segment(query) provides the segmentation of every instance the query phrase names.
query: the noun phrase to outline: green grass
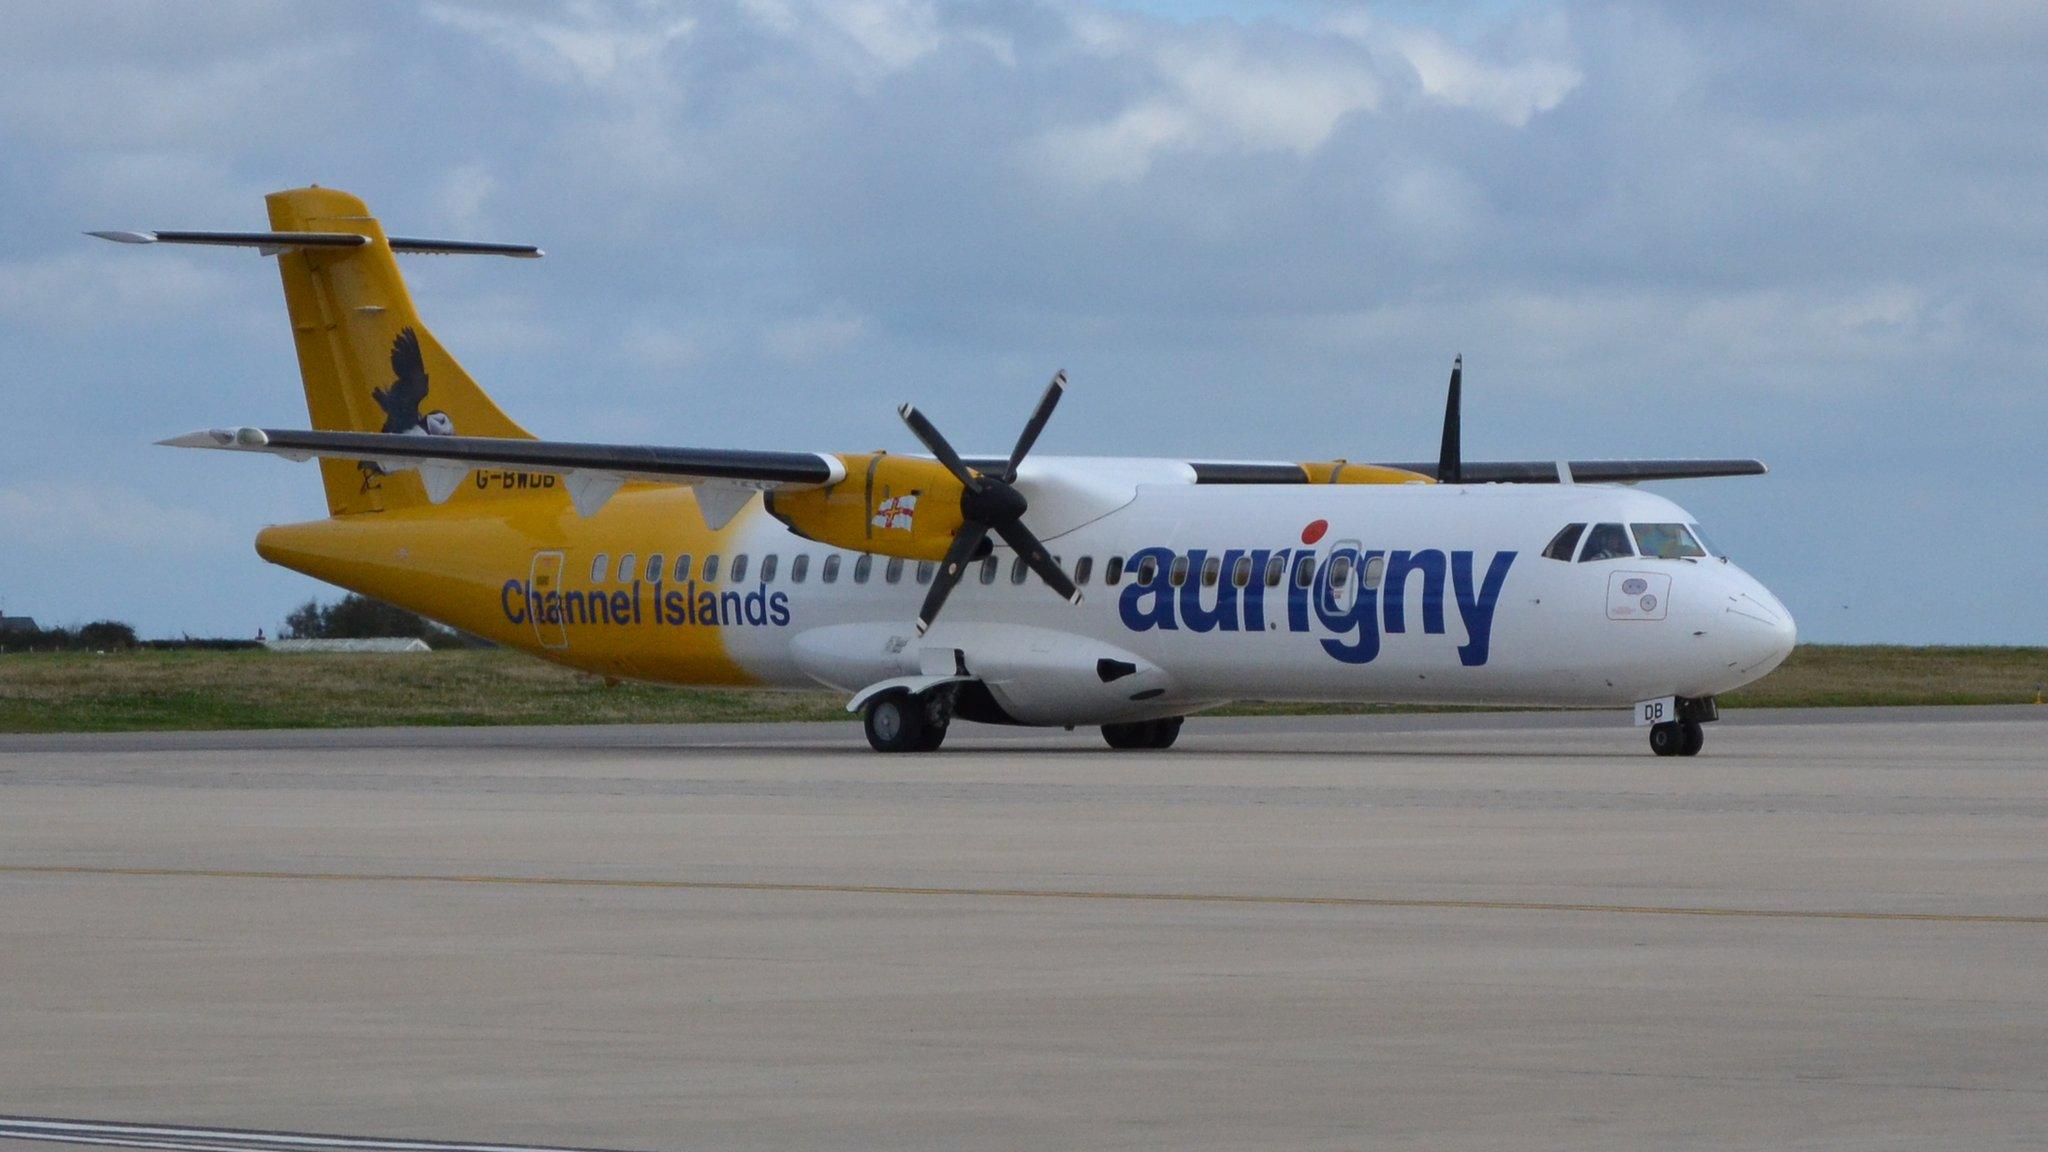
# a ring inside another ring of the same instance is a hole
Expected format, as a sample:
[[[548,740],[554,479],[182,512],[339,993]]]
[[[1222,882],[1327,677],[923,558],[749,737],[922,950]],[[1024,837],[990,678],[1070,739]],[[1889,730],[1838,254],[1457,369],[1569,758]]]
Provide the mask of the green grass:
[[[444,651],[427,654],[281,654],[252,652],[138,652],[118,654],[24,654],[0,656],[0,732],[29,732],[358,727],[362,726],[629,723],[846,719],[836,693],[673,688],[629,683],[616,685],[505,651]],[[1859,706],[1926,704],[2033,703],[2048,680],[2048,648],[1837,646],[1801,646],[1781,669],[1760,683],[1723,699],[1728,707]],[[1344,706],[1253,703],[1229,709],[1238,714],[1338,713],[1375,710]]]

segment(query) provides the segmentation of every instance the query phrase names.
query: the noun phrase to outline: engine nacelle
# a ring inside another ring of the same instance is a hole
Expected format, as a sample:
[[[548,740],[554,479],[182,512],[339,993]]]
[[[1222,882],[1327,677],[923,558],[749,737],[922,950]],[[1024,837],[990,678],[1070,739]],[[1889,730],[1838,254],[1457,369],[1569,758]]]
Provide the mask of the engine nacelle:
[[[1433,478],[1416,472],[1378,465],[1354,463],[1343,460],[1321,462],[1302,462],[1300,466],[1311,484],[1389,484],[1436,483]]]
[[[960,504],[962,485],[936,460],[880,454],[841,454],[846,479],[828,487],[765,493],[766,509],[800,536],[836,547],[910,559],[942,560],[963,520]]]

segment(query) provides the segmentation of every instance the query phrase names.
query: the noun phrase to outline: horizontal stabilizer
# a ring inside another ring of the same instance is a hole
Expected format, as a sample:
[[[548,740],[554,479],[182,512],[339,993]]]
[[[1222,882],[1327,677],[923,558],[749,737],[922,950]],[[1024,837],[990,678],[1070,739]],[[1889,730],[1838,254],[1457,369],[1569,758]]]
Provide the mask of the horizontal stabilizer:
[[[350,232],[275,231],[262,232],[153,231],[100,230],[86,234],[124,244],[178,244],[232,247],[254,247],[263,255],[306,249],[340,249],[361,248],[373,242],[371,236]],[[545,254],[537,246],[472,241],[390,237],[387,242],[393,252],[436,254],[496,255],[520,258],[536,258]]]

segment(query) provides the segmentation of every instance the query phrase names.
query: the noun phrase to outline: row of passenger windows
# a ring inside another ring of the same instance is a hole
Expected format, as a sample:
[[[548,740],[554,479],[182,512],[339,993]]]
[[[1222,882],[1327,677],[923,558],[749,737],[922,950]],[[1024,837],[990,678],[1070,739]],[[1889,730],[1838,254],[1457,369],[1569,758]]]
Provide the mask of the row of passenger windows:
[[[726,566],[719,554],[705,556],[699,568],[690,554],[676,556],[672,566],[661,552],[648,556],[643,567],[636,553],[623,554],[614,568],[607,553],[594,556],[590,575],[591,583],[604,583],[614,575],[621,584],[640,579],[655,583],[670,579],[679,584],[695,578],[707,583],[724,583],[743,583],[753,570],[755,580],[773,584],[781,573],[781,557],[775,553],[762,557],[757,569],[751,569],[749,554],[735,554]],[[1267,587],[1278,587],[1289,578],[1287,557],[1271,556],[1260,573],[1255,573],[1253,558],[1241,554],[1232,564],[1228,577],[1233,588],[1245,588],[1257,575]],[[819,582],[836,584],[844,567],[850,566],[852,583],[868,584],[878,557],[857,553],[848,566],[842,553],[824,555],[816,566]],[[1318,558],[1304,553],[1293,564],[1292,581],[1303,589],[1312,585]],[[1127,573],[1124,556],[1112,554],[1101,565],[1102,584],[1116,587]],[[1203,587],[1215,587],[1224,577],[1221,556],[1206,557],[1197,576]],[[805,583],[813,569],[813,556],[802,552],[792,557],[787,572],[791,583]],[[1138,584],[1152,584],[1158,576],[1158,560],[1148,555],[1127,572]],[[1191,577],[1191,560],[1186,555],[1175,557],[1167,569],[1168,584],[1179,588]],[[1353,564],[1348,554],[1340,554],[1331,562],[1331,586],[1341,589],[1350,580]],[[1003,566],[1000,556],[991,555],[978,562],[978,581],[985,585],[996,584]],[[1070,574],[1076,585],[1087,585],[1095,573],[1094,557],[1084,556],[1076,561]],[[882,581],[892,584],[901,582],[908,562],[901,558],[884,558]],[[1376,555],[1367,562],[1363,575],[1364,587],[1377,588],[1384,568],[1384,559]],[[1032,573],[1022,556],[1009,563],[1008,582],[1023,585]],[[917,584],[929,584],[937,567],[933,561],[917,561],[913,575]],[[1065,570],[1062,559],[1054,556],[1054,563]]]
[[[1543,552],[1546,558],[1570,562],[1576,549],[1578,562],[1637,557],[1671,559],[1704,557],[1710,553],[1704,535],[1696,525],[1669,523],[1638,523],[1625,526],[1619,523],[1600,523],[1592,525],[1590,532],[1586,523],[1567,524],[1554,536]]]

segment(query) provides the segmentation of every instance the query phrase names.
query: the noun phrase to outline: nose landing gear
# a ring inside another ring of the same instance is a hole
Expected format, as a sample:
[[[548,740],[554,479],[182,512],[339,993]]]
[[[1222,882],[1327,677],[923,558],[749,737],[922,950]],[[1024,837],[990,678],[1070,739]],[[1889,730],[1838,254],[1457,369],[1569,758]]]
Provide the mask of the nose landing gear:
[[[1662,723],[1652,726],[1650,733],[1650,744],[1653,752],[1659,756],[1696,756],[1704,746],[1704,728],[1697,720],[1682,720]]]
[[[1713,697],[1695,698],[1680,697],[1675,700],[1676,719],[1655,724],[1650,729],[1650,743],[1652,751],[1659,756],[1695,756],[1704,746],[1704,722],[1718,719],[1718,703]]]

